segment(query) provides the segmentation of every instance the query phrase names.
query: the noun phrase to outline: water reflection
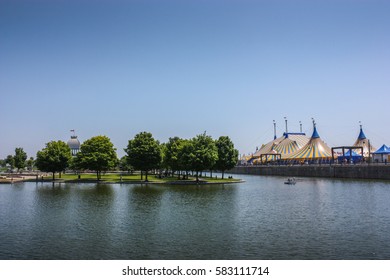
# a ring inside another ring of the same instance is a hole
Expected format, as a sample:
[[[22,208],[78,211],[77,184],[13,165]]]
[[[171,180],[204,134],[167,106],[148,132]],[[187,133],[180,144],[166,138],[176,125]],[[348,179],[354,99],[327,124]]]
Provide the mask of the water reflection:
[[[245,184],[184,186],[113,184],[79,184],[23,183],[17,186],[1,186],[0,191],[0,259],[168,259],[372,259],[390,259],[390,205],[390,183],[382,182],[317,179],[308,178],[299,180],[295,186],[284,185],[284,177],[241,176],[246,180]]]

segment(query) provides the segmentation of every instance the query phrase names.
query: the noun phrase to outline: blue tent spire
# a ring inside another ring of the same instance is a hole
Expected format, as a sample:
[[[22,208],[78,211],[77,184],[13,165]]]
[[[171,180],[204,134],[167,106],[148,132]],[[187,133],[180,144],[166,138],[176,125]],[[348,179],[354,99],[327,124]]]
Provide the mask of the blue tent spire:
[[[316,126],[314,123],[314,128],[313,133],[311,138],[320,138],[320,137],[317,131]]]
[[[366,137],[362,129],[362,125],[360,123],[360,132],[358,138],[360,140],[366,139]]]
[[[315,118],[312,118],[313,126],[313,133],[311,138],[320,138],[320,137],[317,131],[316,127],[316,123],[314,119]]]

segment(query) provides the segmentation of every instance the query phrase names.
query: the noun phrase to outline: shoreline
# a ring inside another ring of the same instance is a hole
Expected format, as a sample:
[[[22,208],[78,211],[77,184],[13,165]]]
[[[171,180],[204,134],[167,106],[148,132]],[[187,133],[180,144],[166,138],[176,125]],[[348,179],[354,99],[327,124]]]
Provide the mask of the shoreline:
[[[34,182],[38,183],[42,182],[49,183],[47,182],[58,183],[91,183],[114,184],[135,184],[154,185],[158,184],[163,185],[205,185],[226,184],[241,183],[246,181],[239,179],[233,179],[224,178],[226,179],[216,178],[201,178],[198,182],[194,179],[184,180],[170,180],[173,178],[161,179],[157,179],[152,175],[153,179],[147,181],[138,179],[130,179],[125,176],[121,179],[118,174],[114,174],[117,178],[112,178],[113,174],[108,175],[107,174],[108,179],[103,177],[100,181],[95,178],[82,178],[78,179],[75,175],[71,175],[67,174],[62,176],[66,178],[55,178],[54,180],[49,176],[44,176],[44,177],[33,175],[35,176],[26,176],[18,175],[11,177],[4,177],[0,179],[0,184],[13,184],[27,182]],[[89,173],[88,176],[92,176]]]
[[[343,179],[375,180],[390,180],[390,164],[367,164],[345,165],[328,165],[324,164],[320,165],[302,165],[280,166],[276,165],[264,166],[237,166],[228,172],[231,174],[239,174],[252,175],[271,176],[300,177],[336,178]]]
[[[390,180],[390,164],[367,164],[345,165],[333,164],[335,165],[319,164],[314,165],[258,165],[236,166],[225,174],[272,176],[297,177],[307,177],[330,178],[368,180]],[[85,173],[81,174],[82,178],[78,179],[76,174],[63,174],[61,179],[57,177],[54,181],[48,173],[43,173],[39,175],[35,174],[4,174],[0,176],[0,184],[13,184],[23,182],[85,183],[109,183],[132,184],[152,184],[175,185],[198,185],[243,183],[245,181],[240,179],[219,178],[201,177],[197,183],[193,177],[188,180],[176,180],[171,177],[165,178],[156,178],[155,175],[149,175],[150,180],[148,181],[138,179],[134,177],[140,178],[140,174],[122,174],[122,180],[119,173],[106,173],[101,180],[97,180],[94,173]]]

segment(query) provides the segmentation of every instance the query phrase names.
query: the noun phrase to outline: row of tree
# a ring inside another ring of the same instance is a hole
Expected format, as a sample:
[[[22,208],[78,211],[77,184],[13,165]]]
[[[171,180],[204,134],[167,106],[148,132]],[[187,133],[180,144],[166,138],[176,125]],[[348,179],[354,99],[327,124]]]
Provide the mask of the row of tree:
[[[8,167],[12,172],[15,168],[19,171],[26,168],[32,170],[32,169],[34,165],[34,160],[31,156],[28,160],[27,155],[21,147],[15,149],[15,151],[14,155],[8,155],[4,160],[0,160],[0,167]]]
[[[109,138],[105,136],[96,136],[87,140],[80,146],[80,150],[75,157],[72,157],[70,149],[66,143],[62,141],[52,141],[46,144],[45,148],[37,152],[35,166],[41,171],[53,173],[53,179],[56,172],[60,173],[67,169],[78,170],[88,170],[96,172],[97,179],[100,180],[102,172],[113,170],[119,166],[122,170],[138,170],[145,175],[145,180],[148,180],[148,175],[151,170],[164,170],[166,174],[178,174],[179,178],[182,171],[187,178],[190,171],[195,172],[197,181],[200,173],[206,170],[210,171],[217,170],[222,172],[222,179],[225,171],[231,169],[236,165],[238,158],[238,152],[234,147],[233,143],[228,136],[222,136],[215,140],[210,136],[205,133],[197,136],[191,139],[184,139],[177,137],[170,138],[168,142],[160,144],[149,132],[141,132],[132,139],[128,141],[128,145],[125,149],[126,155],[119,160],[116,153],[116,149]]]
[[[238,160],[238,152],[234,147],[233,143],[228,136],[221,136],[218,140],[213,140],[211,136],[206,135],[206,133],[199,135],[191,139],[182,139],[178,137],[170,138],[168,142],[160,145],[149,132],[143,132],[136,135],[134,139],[129,141],[126,151],[127,155],[126,160],[134,169],[144,171],[147,181],[148,171],[160,168],[171,171],[171,174],[181,171],[185,171],[188,178],[188,172],[193,171],[196,173],[196,179],[198,180],[200,171],[208,170],[217,170],[222,172],[222,179],[225,171],[234,167]]]

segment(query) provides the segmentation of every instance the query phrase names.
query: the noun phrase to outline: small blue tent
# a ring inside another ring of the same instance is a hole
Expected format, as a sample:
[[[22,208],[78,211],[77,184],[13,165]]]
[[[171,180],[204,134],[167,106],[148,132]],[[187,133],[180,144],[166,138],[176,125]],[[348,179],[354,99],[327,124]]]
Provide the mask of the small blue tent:
[[[372,153],[374,154],[390,154],[390,148],[388,146],[384,145],[382,145],[381,148],[380,148],[376,151]]]
[[[337,159],[339,163],[342,163],[346,161],[356,163],[361,161],[362,159],[362,155],[355,153],[357,152],[352,151],[352,154],[351,154],[349,149],[346,153],[345,151],[344,157],[343,155],[339,156],[338,157]]]
[[[388,162],[390,157],[389,158],[390,152],[390,147],[386,146],[387,145],[382,145],[378,150],[372,153],[373,159],[376,162]]]

